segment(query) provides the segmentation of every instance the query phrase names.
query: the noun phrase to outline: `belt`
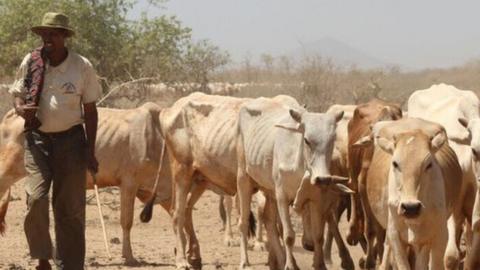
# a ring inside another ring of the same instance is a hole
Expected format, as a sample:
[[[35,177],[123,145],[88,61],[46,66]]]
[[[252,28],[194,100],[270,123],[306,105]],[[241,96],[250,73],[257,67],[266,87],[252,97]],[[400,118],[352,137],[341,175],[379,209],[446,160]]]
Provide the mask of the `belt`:
[[[43,132],[39,130],[37,130],[38,133],[42,135],[46,136],[50,138],[59,138],[71,135],[81,130],[83,131],[83,126],[82,124],[78,124],[64,131],[56,132]]]

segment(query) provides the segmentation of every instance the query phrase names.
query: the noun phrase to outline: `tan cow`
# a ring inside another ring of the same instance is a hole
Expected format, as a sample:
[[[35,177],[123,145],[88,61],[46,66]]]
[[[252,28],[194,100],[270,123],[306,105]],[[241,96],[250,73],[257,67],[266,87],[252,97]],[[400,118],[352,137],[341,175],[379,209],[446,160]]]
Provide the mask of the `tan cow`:
[[[373,128],[374,140],[376,145],[366,179],[368,204],[375,219],[383,228],[387,228],[388,246],[390,250],[386,252],[385,259],[391,253],[390,261],[399,269],[444,269],[443,259],[448,240],[447,221],[449,217],[459,218],[458,214],[462,207],[459,197],[462,184],[462,172],[455,154],[448,144],[447,136],[443,127],[435,123],[415,118],[409,118],[396,121],[379,122]],[[365,146],[371,145],[371,140],[360,139],[358,144]]]
[[[232,196],[236,193],[236,185],[237,163],[235,138],[239,108],[247,99],[208,95],[200,93],[194,93],[186,97],[179,99],[169,108],[162,110],[160,117],[161,123],[161,130],[165,140],[168,152],[170,158],[174,189],[174,203],[173,224],[176,240],[176,262],[177,268],[184,269],[201,268],[201,259],[198,241],[194,234],[188,232],[193,232],[192,210],[195,203],[206,188]],[[195,183],[195,187],[190,196],[190,202],[187,202],[187,195]],[[186,249],[187,236],[189,244],[188,253]]]
[[[410,97],[408,101],[408,106],[409,116],[421,118],[441,124],[445,129],[448,136],[449,144],[455,152],[458,158],[463,174],[463,184],[459,200],[463,202],[463,210],[461,213],[465,218],[467,222],[467,255],[478,256],[480,249],[475,252],[470,251],[472,226],[474,227],[472,213],[474,209],[475,194],[479,192],[477,179],[479,174],[475,178],[475,164],[480,164],[476,155],[478,149],[480,151],[480,102],[478,98],[472,91],[460,90],[451,85],[442,84],[434,85],[427,89],[415,91]],[[463,220],[459,220],[457,225],[451,219],[449,222],[449,242],[445,256],[447,263],[448,269],[457,269],[461,259],[460,257],[459,240],[461,235],[463,224]],[[480,229],[475,232],[477,238],[480,237]],[[479,210],[480,206],[476,206]],[[480,267],[470,269],[476,269]]]
[[[347,242],[352,245],[360,242],[367,256],[360,261],[361,266],[367,268],[371,268],[375,266],[375,259],[382,256],[385,231],[370,218],[371,214],[366,199],[366,192],[367,188],[365,184],[367,174],[373,153],[373,146],[359,148],[353,145],[362,137],[371,135],[371,126],[379,121],[386,120],[399,120],[402,116],[402,111],[398,105],[375,99],[367,103],[358,105],[354,112],[353,116],[348,125],[348,166],[350,178],[350,186],[358,192],[351,197],[351,209],[352,213],[347,234]],[[377,244],[373,244],[375,240]],[[368,242],[365,241],[365,237]]]
[[[147,103],[136,109],[126,110],[98,108],[99,120],[96,147],[96,155],[100,165],[97,179],[99,187],[120,186],[121,213],[121,224],[123,231],[122,252],[126,265],[137,264],[132,252],[130,236],[133,220],[135,196],[144,201],[151,197],[153,185],[157,172],[163,140],[160,135],[158,117],[160,110],[158,106],[152,103]],[[26,176],[23,158],[24,152],[23,119],[16,115],[12,109],[5,116],[0,124],[0,198],[10,186]],[[169,170],[163,170],[159,179],[157,199],[165,209],[169,209],[171,194],[171,179]],[[88,173],[87,184],[88,188],[93,188],[93,181]],[[163,167],[168,168],[168,156],[163,159]]]

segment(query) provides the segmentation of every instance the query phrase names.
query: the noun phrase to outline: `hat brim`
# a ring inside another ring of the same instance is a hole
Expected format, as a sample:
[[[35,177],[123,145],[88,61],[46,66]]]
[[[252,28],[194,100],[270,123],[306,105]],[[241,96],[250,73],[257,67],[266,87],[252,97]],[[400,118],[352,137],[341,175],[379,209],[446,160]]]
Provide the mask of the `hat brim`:
[[[31,28],[31,31],[36,34],[39,35],[45,30],[54,29],[58,29],[65,30],[68,38],[69,37],[74,36],[75,32],[71,29],[69,28],[58,26],[35,26]]]

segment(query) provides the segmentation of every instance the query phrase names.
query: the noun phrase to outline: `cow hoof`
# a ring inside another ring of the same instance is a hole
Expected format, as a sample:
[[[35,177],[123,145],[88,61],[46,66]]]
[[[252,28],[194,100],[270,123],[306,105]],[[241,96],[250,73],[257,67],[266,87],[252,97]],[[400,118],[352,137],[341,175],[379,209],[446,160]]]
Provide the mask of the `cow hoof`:
[[[177,263],[177,270],[191,270],[194,268],[191,265],[186,262],[182,262],[184,263]]]
[[[313,244],[306,241],[302,241],[302,246],[305,250],[310,251],[314,252],[312,251],[314,251],[314,246]]]
[[[124,265],[126,266],[133,267],[141,265],[139,264],[141,263],[134,258],[127,258],[129,259],[125,259]]]
[[[255,241],[253,248],[254,251],[266,251],[266,247],[265,242]]]
[[[374,269],[375,267],[375,262],[367,260],[367,258],[366,257],[362,257],[359,261],[359,265],[361,269]]]
[[[243,263],[242,265],[241,263],[238,269],[241,270],[251,270],[251,269],[250,265]]]
[[[191,267],[190,269],[195,270],[201,270],[202,268],[202,259],[200,258],[196,259],[190,259],[189,261],[189,265],[190,263]]]
[[[345,258],[347,259],[342,259],[341,265],[342,269],[349,270],[354,270],[355,268],[353,260],[350,258]]]
[[[226,240],[225,238],[224,243],[227,247],[237,247],[239,246],[239,242],[231,238],[227,239]]]
[[[352,234],[348,234],[346,238],[347,243],[351,246],[353,246],[357,245],[358,241],[358,239],[354,237],[353,236]]]

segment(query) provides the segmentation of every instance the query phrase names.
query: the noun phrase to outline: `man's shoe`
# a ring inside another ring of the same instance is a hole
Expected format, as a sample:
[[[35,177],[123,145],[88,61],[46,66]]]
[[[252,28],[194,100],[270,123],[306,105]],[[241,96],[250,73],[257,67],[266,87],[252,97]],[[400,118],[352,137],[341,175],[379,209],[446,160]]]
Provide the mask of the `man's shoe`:
[[[42,259],[40,259],[39,262],[38,266],[34,269],[39,270],[52,270],[51,266],[48,260]]]

